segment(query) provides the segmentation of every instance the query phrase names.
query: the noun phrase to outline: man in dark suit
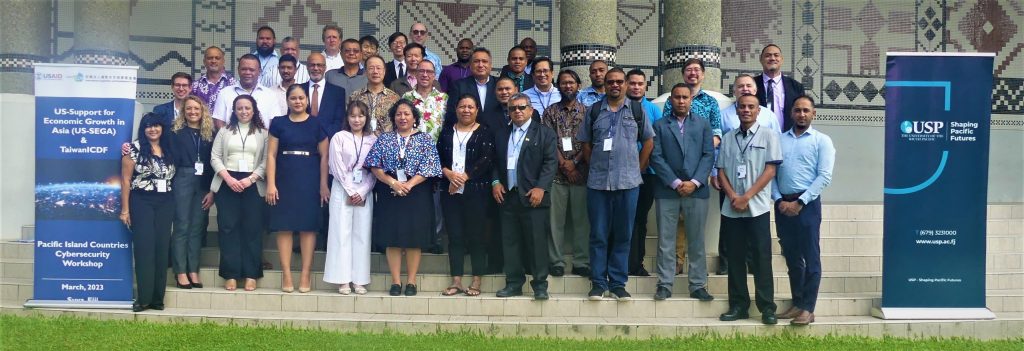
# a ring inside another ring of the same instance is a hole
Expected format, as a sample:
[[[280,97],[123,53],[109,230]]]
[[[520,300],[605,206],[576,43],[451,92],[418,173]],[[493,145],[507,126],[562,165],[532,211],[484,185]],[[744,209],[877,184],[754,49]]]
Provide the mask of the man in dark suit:
[[[317,118],[330,138],[335,133],[341,130],[342,121],[346,116],[345,89],[336,85],[326,83],[324,76],[326,68],[326,58],[320,53],[313,52],[307,58],[307,66],[310,80],[300,85],[306,93],[309,103],[308,113]]]
[[[690,117],[690,103],[696,89],[681,82],[673,87],[669,98],[672,108],[669,118],[663,118],[654,122],[654,148],[651,158],[651,164],[656,176],[653,192],[657,202],[657,222],[659,232],[657,262],[658,279],[655,300],[664,300],[671,297],[676,270],[676,240],[687,240],[687,260],[690,297],[709,302],[714,299],[706,290],[707,274],[704,236],[704,229],[708,207],[709,190],[706,183],[714,162],[713,132],[707,119]],[[677,238],[677,225],[681,212],[685,218],[686,238]]]
[[[531,283],[535,300],[548,300],[547,279],[549,268],[548,241],[550,226],[550,199],[548,195],[557,167],[555,131],[540,123],[534,123],[532,107],[528,95],[519,93],[511,97],[509,107],[512,123],[506,133],[501,133],[495,143],[497,153],[492,194],[501,207],[501,225],[502,229],[506,286],[497,292],[498,297],[522,296],[522,286],[525,282],[525,265],[529,266],[533,276]],[[526,256],[522,254],[525,247]]]
[[[774,44],[769,44],[762,49],[760,60],[763,70],[762,74],[754,77],[757,88],[757,97],[761,106],[767,106],[779,119],[779,123],[783,131],[789,130],[793,124],[791,113],[791,108],[796,98],[804,94],[804,88],[802,84],[787,76],[782,75],[783,56],[779,47]]]
[[[385,66],[384,85],[388,86],[397,79],[406,77],[408,68],[404,56],[404,48],[407,42],[407,38],[405,34],[401,32],[396,32],[388,37],[388,48],[395,58],[391,61],[387,62]]]
[[[457,81],[453,84],[448,93],[449,98],[447,103],[444,124],[446,128],[456,123],[457,119],[455,114],[458,98],[467,93],[477,98],[481,106],[480,116],[490,117],[494,120],[484,120],[480,122],[495,131],[503,129],[504,123],[497,123],[496,115],[500,116],[500,108],[495,91],[496,87],[496,78],[489,75],[492,68],[492,57],[490,51],[485,48],[476,48],[472,53],[470,61],[471,76]],[[477,86],[484,88],[482,92]]]
[[[185,98],[191,93],[191,86],[193,79],[190,74],[182,72],[178,72],[171,76],[173,100],[171,101],[154,107],[153,113],[159,116],[161,121],[165,124],[165,129],[171,127],[180,110]]]
[[[424,53],[424,47],[415,43],[405,45],[404,52],[406,62],[409,66],[408,71],[405,77],[401,79],[396,79],[387,87],[400,96],[410,91],[415,90],[420,76],[418,72],[421,62],[425,60]],[[435,78],[433,81],[433,87],[436,89],[441,89]],[[438,69],[435,66],[435,71]]]

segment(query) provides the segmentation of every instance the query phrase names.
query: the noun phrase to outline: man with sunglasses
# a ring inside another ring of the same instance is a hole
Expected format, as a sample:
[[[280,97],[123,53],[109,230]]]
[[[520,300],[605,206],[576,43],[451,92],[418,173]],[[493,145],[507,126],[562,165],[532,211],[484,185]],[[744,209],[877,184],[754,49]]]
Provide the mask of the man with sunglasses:
[[[601,301],[608,291],[619,301],[628,301],[632,296],[625,290],[632,229],[637,205],[642,169],[646,169],[653,147],[654,132],[640,103],[626,99],[625,72],[620,68],[612,68],[605,74],[606,97],[587,108],[584,123],[576,137],[584,143],[583,148],[584,159],[589,165],[587,203],[590,226],[590,252],[592,288],[587,296],[591,301]],[[637,142],[643,143],[640,152],[636,148]]]
[[[410,29],[411,38],[414,43],[421,45],[424,49],[424,59],[431,61],[434,65],[434,67],[442,67],[440,57],[435,53],[427,49],[426,42],[429,37],[429,34],[426,27],[423,23],[417,22],[412,25]],[[435,70],[435,80],[440,78],[440,69]]]

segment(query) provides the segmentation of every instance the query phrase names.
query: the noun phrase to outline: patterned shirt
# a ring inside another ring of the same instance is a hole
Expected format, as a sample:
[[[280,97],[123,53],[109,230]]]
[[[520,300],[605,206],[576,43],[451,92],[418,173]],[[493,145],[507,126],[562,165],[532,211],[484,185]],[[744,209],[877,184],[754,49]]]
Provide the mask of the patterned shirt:
[[[593,86],[590,86],[579,91],[577,96],[577,100],[582,103],[584,106],[588,107],[599,101],[604,98],[605,94],[603,93],[597,92]]]
[[[712,134],[721,138],[723,134],[722,127],[721,114],[717,100],[708,94],[702,89],[693,97],[691,105],[690,112],[693,115],[709,121],[712,129]],[[666,100],[663,110],[662,117],[667,117],[671,115],[672,108],[670,100]]]
[[[433,139],[425,133],[417,132],[407,138],[399,137],[398,132],[388,132],[381,135],[373,145],[364,161],[364,166],[371,168],[380,168],[389,173],[394,173],[399,169],[404,169],[408,178],[418,175],[429,178],[441,176],[440,159]],[[400,157],[404,150],[404,158]]]
[[[556,131],[558,138],[557,148],[562,155],[562,158],[568,160],[574,160],[582,150],[583,144],[576,136],[584,120],[586,107],[581,103],[576,100],[571,100],[567,101],[561,101],[553,104],[546,109],[542,118],[542,123]],[[558,184],[569,184],[568,179],[560,171],[555,174],[554,182]],[[563,149],[563,144],[562,140],[567,137],[572,139],[572,150],[567,151]],[[587,171],[583,166],[578,168],[584,178],[574,185],[581,185],[586,183],[586,177]]]
[[[215,82],[210,82],[205,74],[201,76],[192,83],[192,89],[191,94],[198,96],[206,103],[208,108],[212,109],[215,104],[221,90],[222,89],[228,86],[234,85],[237,83],[234,77],[230,73],[224,72],[220,75],[220,79]]]
[[[392,90],[385,88],[379,93],[374,94],[367,87],[354,91],[350,96],[350,102],[355,101],[360,101],[366,104],[370,110],[370,128],[378,137],[384,133],[392,131],[393,127],[388,114],[389,110],[400,97]]]
[[[172,180],[175,174],[176,169],[172,162],[167,162],[161,157],[154,156],[146,160],[140,161],[140,141],[136,140],[130,144],[128,155],[135,163],[130,186],[132,190],[138,190],[157,193],[158,189],[156,184],[157,180],[164,180],[166,192],[171,191]]]
[[[447,94],[441,92],[433,87],[431,91],[426,97],[421,96],[415,89],[405,93],[401,98],[411,101],[421,113],[421,120],[418,127],[420,131],[428,133],[436,143],[436,141],[444,124],[444,118],[448,96]]]

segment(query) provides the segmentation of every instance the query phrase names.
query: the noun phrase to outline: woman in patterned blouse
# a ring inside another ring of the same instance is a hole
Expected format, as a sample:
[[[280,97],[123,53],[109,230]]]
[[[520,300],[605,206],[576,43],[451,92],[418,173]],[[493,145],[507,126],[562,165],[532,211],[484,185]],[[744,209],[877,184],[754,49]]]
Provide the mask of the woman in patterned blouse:
[[[172,221],[175,214],[175,202],[171,190],[171,182],[175,173],[171,149],[171,142],[169,126],[162,125],[160,116],[148,112],[141,120],[136,141],[130,144],[128,154],[122,157],[121,211],[120,219],[132,232],[136,282],[137,288],[133,311],[138,312],[148,309],[163,310],[166,284]]]
[[[394,297],[403,293],[400,276],[402,252],[407,259],[408,283],[403,291],[408,297],[417,293],[416,279],[422,248],[429,247],[434,229],[434,206],[430,184],[427,179],[441,175],[440,164],[435,144],[430,136],[416,129],[422,118],[409,100],[399,100],[389,111],[390,120],[396,130],[381,135],[374,144],[364,162],[364,166],[370,168],[378,181],[374,188],[377,202],[374,207],[373,238],[377,247],[386,247],[386,255],[392,279],[390,294]]]

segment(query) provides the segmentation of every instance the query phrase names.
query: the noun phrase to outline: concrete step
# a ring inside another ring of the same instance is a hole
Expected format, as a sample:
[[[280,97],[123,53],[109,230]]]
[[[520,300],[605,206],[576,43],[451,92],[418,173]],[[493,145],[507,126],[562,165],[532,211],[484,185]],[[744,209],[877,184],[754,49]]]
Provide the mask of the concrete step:
[[[23,309],[20,304],[0,303],[0,312],[19,315],[68,316],[101,319],[131,320],[178,323],[214,323],[226,325],[256,326],[327,330],[341,332],[399,333],[408,334],[467,331],[502,337],[541,337],[583,339],[647,339],[653,337],[671,338],[713,334],[724,336],[739,335],[774,335],[781,334],[807,336],[847,335],[879,338],[884,336],[905,338],[966,337],[985,340],[1021,337],[1024,326],[1024,317],[1018,313],[998,313],[995,320],[905,321],[882,320],[866,316],[816,317],[816,322],[806,327],[793,327],[783,324],[767,326],[754,319],[723,323],[715,318],[621,318],[595,317],[521,317],[499,316],[433,315],[411,315],[327,312],[275,312],[223,309],[201,309],[169,308],[163,311],[147,311],[138,313],[122,310]]]

